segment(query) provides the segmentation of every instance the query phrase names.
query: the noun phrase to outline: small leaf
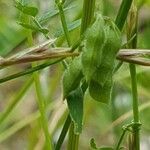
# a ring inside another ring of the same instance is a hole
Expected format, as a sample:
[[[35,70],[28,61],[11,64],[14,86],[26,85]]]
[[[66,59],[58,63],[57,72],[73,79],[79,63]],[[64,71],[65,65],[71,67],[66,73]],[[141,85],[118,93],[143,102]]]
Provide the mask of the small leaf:
[[[74,123],[75,130],[74,131],[75,134],[80,134],[82,130],[83,113],[83,93],[81,88],[80,87],[70,93],[68,97],[67,98],[67,102],[71,118]]]
[[[112,80],[110,79],[108,80],[107,80],[103,86],[97,82],[96,82],[93,80],[90,81],[89,88],[89,92],[91,97],[96,100],[103,103],[108,104],[111,97],[112,85]]]
[[[83,76],[82,72],[81,68],[82,70],[81,63],[81,58],[80,56],[75,58],[74,59],[71,63],[70,63],[68,67],[65,71],[63,77],[63,98],[65,99],[70,93],[71,92],[76,89],[79,85],[80,84],[80,80],[81,80]]]
[[[36,26],[36,28],[38,28],[40,32],[44,33],[42,34],[46,34],[50,31],[47,29],[42,27],[39,21],[35,18],[33,18],[33,22]]]
[[[24,6],[24,9],[22,10],[23,12],[24,13],[31,16],[35,17],[38,13],[38,9],[35,7],[30,7]]]
[[[104,147],[97,148],[96,144],[94,139],[92,138],[90,141],[90,145],[92,149],[93,150],[115,150],[111,147],[106,147],[108,146]]]
[[[40,30],[31,24],[29,24],[21,22],[17,22],[18,24],[27,29],[36,30],[34,31],[38,31]]]
[[[29,7],[25,5],[24,5],[21,3],[17,1],[14,2],[16,2],[15,7],[19,10],[25,14],[35,17],[38,13],[38,9],[35,7]]]
[[[27,29],[30,29],[34,31],[38,31],[44,33],[42,34],[46,34],[50,31],[48,29],[44,28],[39,28],[31,24],[23,23],[24,22],[19,22],[17,23]]]

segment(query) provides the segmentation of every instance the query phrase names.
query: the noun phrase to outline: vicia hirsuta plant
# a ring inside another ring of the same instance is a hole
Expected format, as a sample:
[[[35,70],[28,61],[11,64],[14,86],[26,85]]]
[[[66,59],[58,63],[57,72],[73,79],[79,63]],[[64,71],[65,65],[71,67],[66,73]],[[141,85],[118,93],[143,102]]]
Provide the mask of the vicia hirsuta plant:
[[[41,119],[46,141],[46,149],[61,149],[61,146],[68,131],[69,131],[68,150],[78,150],[79,136],[82,131],[84,108],[84,96],[87,90],[92,98],[97,101],[108,104],[111,98],[111,93],[113,89],[113,76],[120,66],[121,66],[116,59],[118,52],[122,48],[121,35],[122,30],[127,19],[128,13],[132,4],[136,8],[136,3],[131,0],[123,0],[115,21],[108,17],[103,16],[101,12],[95,12],[95,0],[84,0],[83,5],[83,10],[80,33],[79,42],[71,47],[72,44],[70,38],[69,31],[65,16],[64,9],[65,0],[56,0],[55,2],[57,6],[64,33],[69,49],[62,51],[56,51],[62,49],[55,47],[58,46],[54,44],[55,40],[51,43],[53,48],[51,48],[52,52],[48,53],[45,53],[45,48],[42,47],[36,51],[34,49],[27,53],[14,57],[15,61],[10,59],[1,61],[2,66],[12,65],[11,60],[15,64],[20,61],[24,60],[26,62],[48,59],[58,59],[51,62],[46,62],[40,66],[35,65],[26,71],[10,76],[6,78],[0,79],[1,83],[24,75],[29,74],[48,66],[59,62],[63,62],[65,69],[62,79],[63,93],[63,100],[66,100],[68,105],[69,113],[59,138],[55,147],[52,143],[48,129],[46,112],[46,108],[44,105],[44,99],[41,93],[40,95],[41,90],[38,73],[34,73],[34,77],[38,99],[39,108],[41,115]],[[94,139],[91,140],[91,149],[111,150],[115,149],[117,150],[121,149],[121,144],[125,134],[127,131],[131,132],[134,140],[132,144],[135,145],[135,150],[140,150],[139,141],[139,128],[140,124],[139,119],[136,76],[136,69],[133,63],[138,61],[132,60],[132,64],[130,64],[130,68],[132,84],[133,102],[133,112],[134,118],[133,122],[123,127],[123,132],[115,148],[107,147],[97,148]],[[28,43],[31,47],[33,44],[33,39],[32,32],[41,32],[47,38],[51,38],[48,36],[49,30],[43,27],[37,18],[38,10],[37,8],[28,6],[21,1],[16,1],[15,6],[21,13],[19,24],[20,25],[28,30]],[[137,34],[137,16],[133,19],[131,14],[129,13],[130,22],[133,21],[134,25],[130,23],[127,27],[128,38],[127,46],[131,49],[136,49]],[[118,56],[120,60],[130,62],[126,57],[131,56],[129,53],[125,53],[125,57],[120,55]],[[64,59],[71,56],[73,58],[65,62]],[[77,54],[72,52],[78,48]]]

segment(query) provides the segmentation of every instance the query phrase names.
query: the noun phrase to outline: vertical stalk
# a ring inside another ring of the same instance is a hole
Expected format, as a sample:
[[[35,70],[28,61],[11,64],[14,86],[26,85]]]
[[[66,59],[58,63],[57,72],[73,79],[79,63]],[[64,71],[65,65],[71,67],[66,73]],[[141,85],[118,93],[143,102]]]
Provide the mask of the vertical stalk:
[[[86,31],[86,30],[92,22],[93,21],[95,6],[95,0],[84,0],[83,7],[82,19],[81,26],[81,33],[80,31],[81,35]]]
[[[136,68],[134,64],[131,64],[129,65],[130,67],[131,81],[132,89],[133,105],[133,122],[135,123],[139,123],[139,114],[138,105],[138,101],[137,86],[136,72]],[[136,150],[140,150],[140,146],[139,131],[139,126],[135,125],[133,125],[133,141],[134,149]]]
[[[68,115],[62,130],[56,145],[55,150],[60,150],[63,142],[67,133],[70,126],[71,120],[70,115]]]
[[[119,150],[120,148],[120,146],[122,142],[126,132],[126,130],[123,130],[122,134],[119,140],[115,150]]]
[[[34,76],[35,85],[37,96],[37,101],[41,115],[41,122],[45,137],[46,143],[45,141],[47,150],[52,150],[52,146],[51,139],[48,128],[48,122],[46,117],[46,113],[45,100],[43,97],[42,93],[42,89],[41,89],[39,76],[38,72],[36,72],[32,75]],[[33,64],[32,66],[36,65],[37,64]]]
[[[137,83],[136,68],[137,67],[133,64],[129,64],[130,70],[131,81],[132,91],[133,107],[132,105],[133,109],[133,122],[135,123],[132,128],[133,128],[133,143],[132,143],[134,146],[134,150],[140,150],[140,141],[139,130],[139,126],[136,124],[140,122],[139,120],[139,116],[138,101]],[[136,35],[132,42],[127,46],[130,48],[134,48],[134,50],[137,46],[137,37],[138,31],[137,33],[138,24],[137,26],[138,15],[136,3],[136,0],[134,0],[129,14],[127,30],[127,36],[128,40],[132,38],[134,34],[135,35],[136,33]]]
[[[119,29],[122,30],[123,27],[127,17],[129,11],[133,0],[122,0],[122,2],[120,8],[118,12],[118,14],[116,18],[115,22]]]
[[[115,23],[120,30],[121,32],[123,28],[127,18],[128,14],[129,11],[133,0],[122,0],[122,2],[116,17],[115,22]],[[121,61],[119,61],[114,71],[114,73],[116,73],[122,65],[124,63]]]
[[[69,133],[69,138],[68,145],[67,149],[70,150],[78,150],[79,139],[79,135],[74,134],[74,124],[72,121],[70,126]]]
[[[122,2],[118,12],[117,16],[115,20],[115,22],[118,28],[119,28],[121,32],[127,19],[128,14],[129,12],[129,16],[132,16],[131,18],[130,19],[130,25],[128,25],[127,32],[127,37],[129,41],[133,36],[136,32],[136,35],[132,41],[131,45],[128,46],[131,48],[136,48],[137,43],[137,11],[133,11],[135,12],[133,13],[136,14],[136,17],[133,18],[134,15],[130,15],[131,14],[131,10],[130,12],[129,11],[134,0],[122,0]],[[132,81],[133,104],[133,108],[134,122],[139,122],[139,118],[138,103],[137,91],[136,74],[136,68],[134,64],[130,64],[130,70]],[[120,148],[121,143],[123,140],[124,134],[125,136],[125,132],[124,130],[119,141],[117,145],[116,150]],[[114,74],[119,69],[122,64],[120,61],[115,69]],[[137,142],[136,143],[139,143],[139,134],[137,129],[138,132],[136,132],[137,140],[136,140]],[[138,144],[137,144],[137,148],[139,147]],[[138,150],[140,149],[135,149]]]
[[[63,2],[59,1],[61,0],[56,0],[56,4],[59,10],[59,12],[61,20],[62,25],[66,39],[69,47],[71,46],[71,41],[69,35],[69,33],[67,25],[65,16],[63,8]]]
[[[95,4],[95,0],[84,0],[83,5],[83,9],[82,20],[81,24],[80,39],[81,39],[83,34],[86,30],[91,24],[94,16]],[[68,149],[69,150],[78,150],[79,139],[79,135],[74,134],[74,123],[72,122],[70,127],[69,134]]]
[[[48,128],[48,122],[46,116],[46,112],[45,101],[43,97],[41,88],[40,83],[39,75],[38,72],[34,72],[33,75],[34,80],[35,82],[35,86],[37,97],[37,101],[39,108],[41,116],[40,119],[41,117],[41,123],[45,137],[46,145],[46,149],[48,150],[52,150],[52,146],[51,139]],[[27,40],[29,45],[32,46],[33,46],[33,39],[32,32],[33,31],[29,30],[28,30],[27,34],[28,32]],[[35,62],[34,64],[33,62],[32,67],[36,66]]]
[[[56,0],[55,1],[55,2],[59,10],[59,13],[61,20],[62,25],[64,32],[67,42],[67,43],[70,48],[71,44],[71,40],[69,36],[69,33],[67,25],[66,19],[63,8],[63,3],[66,1]],[[69,129],[71,123],[71,119],[69,113],[68,116],[66,120],[61,133],[58,140],[56,145],[55,150],[60,150],[63,142]],[[66,60],[62,61],[64,68],[68,68],[66,67],[68,66],[66,61],[64,61]],[[73,140],[72,142],[74,142]]]
[[[82,35],[86,30],[91,23],[93,19],[94,13],[95,4],[95,0],[84,0],[83,7],[83,11],[81,27],[81,34],[79,35],[83,36]],[[66,39],[67,39],[68,46],[71,46],[71,41],[69,37],[69,32],[68,30],[66,21],[63,9],[63,2],[58,0],[55,1],[58,7],[59,11],[59,12],[61,19],[62,24]],[[79,139],[79,135],[74,134],[74,124],[72,121],[70,126],[69,133],[69,137],[68,146],[68,150],[77,150],[78,148]],[[69,127],[68,125],[67,123],[67,127]],[[66,130],[65,133],[66,135]],[[64,134],[63,136],[65,136]],[[60,144],[62,144],[61,142]],[[69,123],[70,125],[70,122]]]

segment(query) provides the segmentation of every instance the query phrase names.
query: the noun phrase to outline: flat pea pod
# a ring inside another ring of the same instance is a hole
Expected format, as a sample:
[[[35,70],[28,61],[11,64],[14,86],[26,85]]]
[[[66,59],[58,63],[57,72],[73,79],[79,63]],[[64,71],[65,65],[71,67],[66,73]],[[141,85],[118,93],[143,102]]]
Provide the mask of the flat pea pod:
[[[116,56],[116,55],[119,50],[121,46],[121,36],[120,32],[114,23],[110,20],[106,20],[105,23],[104,31],[105,33],[105,43],[103,44],[102,51],[101,62],[97,67],[97,68],[94,73],[92,77],[93,81],[94,80],[103,86],[107,80],[110,76],[114,75],[112,74],[115,66]]]
[[[119,30],[116,26],[115,23],[108,18],[104,18],[103,16],[99,15],[97,15],[97,19],[96,20],[87,32],[85,38],[85,46],[82,55],[82,67],[83,73],[89,86],[89,92],[92,98],[96,100],[101,102],[106,103],[110,100],[111,91],[113,83],[113,78],[112,80],[114,67],[115,65],[116,55],[119,50],[121,46],[121,34]]]
[[[102,48],[105,40],[104,29],[104,20],[102,16],[100,15],[98,15],[95,21],[92,26],[88,29],[85,35],[84,48],[83,47],[82,58],[82,67],[83,73],[87,82],[89,83],[94,73],[97,69],[97,68],[101,63],[102,57],[101,59],[102,53]]]

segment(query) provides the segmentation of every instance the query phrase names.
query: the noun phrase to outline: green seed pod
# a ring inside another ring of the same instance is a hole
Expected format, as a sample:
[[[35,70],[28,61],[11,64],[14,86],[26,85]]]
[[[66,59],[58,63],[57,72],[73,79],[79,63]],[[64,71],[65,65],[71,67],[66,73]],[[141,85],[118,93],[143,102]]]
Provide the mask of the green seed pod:
[[[75,58],[74,59],[71,63],[70,63],[68,67],[65,71],[63,77],[63,99],[65,99],[70,93],[71,92],[77,88],[79,86],[80,82],[80,81],[82,78],[83,77],[81,63],[81,58],[80,56]]]
[[[101,64],[102,48],[105,40],[104,29],[104,20],[102,16],[100,15],[98,15],[95,22],[94,23],[87,31],[85,35],[85,46],[83,50],[82,57],[82,67],[83,73],[85,77],[87,82],[89,82],[92,77],[94,72],[96,71],[98,66]]]
[[[90,81],[89,88],[89,92],[91,97],[97,101],[104,103],[106,103],[106,105],[109,101],[111,97],[111,95],[112,87],[113,83],[111,78],[107,80],[103,86],[97,82],[96,82],[93,80]]]
[[[101,63],[97,66],[97,70],[94,73],[92,77],[93,81],[94,80],[103,86],[109,77],[112,76],[112,73],[114,69],[116,57],[116,55],[119,50],[121,46],[121,36],[120,32],[114,23],[110,20],[106,20],[105,22],[105,26],[104,30],[106,39],[104,44],[102,48],[102,50]]]
[[[89,90],[91,97],[98,101],[100,101],[104,103],[106,103],[109,101],[111,92],[112,84],[112,80],[113,72],[115,64],[116,55],[119,50],[121,46],[121,35],[119,30],[116,26],[115,23],[108,18],[104,18],[100,15],[98,15],[96,20],[87,32],[85,38],[86,38],[85,43],[85,47],[83,51],[82,58],[82,65],[83,73],[89,85]]]

